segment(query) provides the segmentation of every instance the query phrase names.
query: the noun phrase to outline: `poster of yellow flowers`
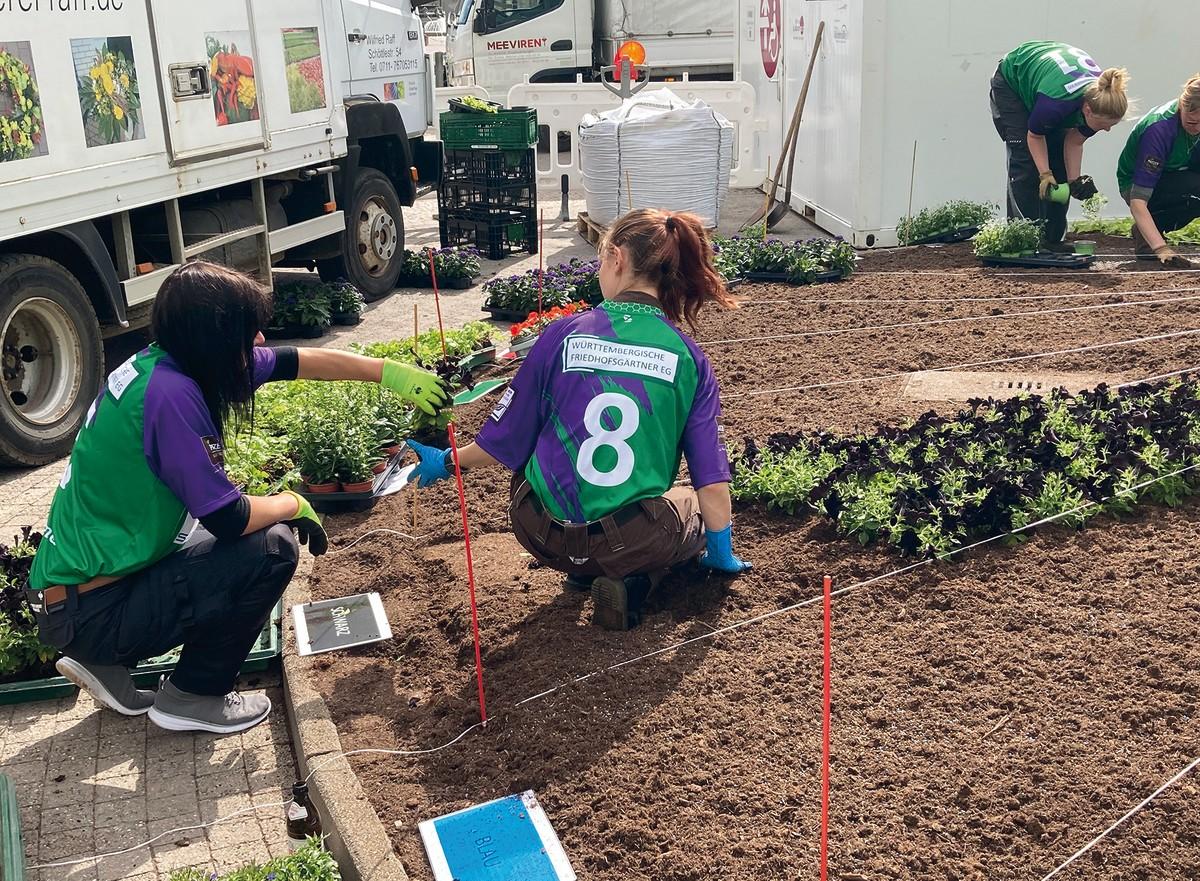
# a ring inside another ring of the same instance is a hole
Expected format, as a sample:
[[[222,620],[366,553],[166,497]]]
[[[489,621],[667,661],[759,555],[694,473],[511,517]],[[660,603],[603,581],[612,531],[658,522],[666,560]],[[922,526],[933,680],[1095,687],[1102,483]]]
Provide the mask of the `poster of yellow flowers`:
[[[248,31],[210,33],[206,35],[206,48],[209,59],[211,90],[217,124],[223,126],[256,120],[260,118],[254,61],[250,54],[251,38]]]
[[[138,81],[131,38],[126,35],[100,38],[72,39],[71,46],[77,80],[79,102],[83,120],[87,147],[96,147],[138,140],[145,137]]]
[[[46,155],[48,151],[41,101],[30,45],[28,41],[6,42],[0,39],[0,163]]]

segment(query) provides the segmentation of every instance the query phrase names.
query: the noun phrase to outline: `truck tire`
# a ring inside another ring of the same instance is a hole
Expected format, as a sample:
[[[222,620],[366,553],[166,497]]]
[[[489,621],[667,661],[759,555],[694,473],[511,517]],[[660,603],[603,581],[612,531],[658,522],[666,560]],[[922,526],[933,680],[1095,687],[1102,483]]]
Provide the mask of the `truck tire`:
[[[103,380],[104,353],[97,316],[80,282],[63,265],[39,255],[0,256],[0,387],[0,464],[32,466],[45,464],[68,453],[90,405]]]
[[[319,276],[326,281],[348,280],[359,289],[367,301],[374,301],[394,291],[402,268],[404,248],[404,227],[400,201],[390,180],[377,169],[362,168],[357,175],[347,216],[347,226],[343,236],[342,256],[326,260],[319,260],[317,265]]]

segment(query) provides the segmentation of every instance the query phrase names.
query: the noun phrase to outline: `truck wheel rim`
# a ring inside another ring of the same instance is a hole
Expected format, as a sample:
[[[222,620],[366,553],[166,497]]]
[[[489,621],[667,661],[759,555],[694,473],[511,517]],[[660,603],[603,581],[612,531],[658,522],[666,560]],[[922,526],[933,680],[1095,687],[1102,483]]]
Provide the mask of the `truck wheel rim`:
[[[388,265],[397,251],[398,234],[395,220],[380,199],[372,198],[365,203],[360,213],[357,233],[359,257],[365,270],[372,276],[379,276],[386,272]]]
[[[64,309],[52,300],[35,297],[22,302],[7,318],[2,331],[3,346],[0,360],[3,370],[3,395],[0,405],[21,422],[40,428],[49,427],[63,418],[69,411],[77,398],[82,380],[82,343],[72,321]]]

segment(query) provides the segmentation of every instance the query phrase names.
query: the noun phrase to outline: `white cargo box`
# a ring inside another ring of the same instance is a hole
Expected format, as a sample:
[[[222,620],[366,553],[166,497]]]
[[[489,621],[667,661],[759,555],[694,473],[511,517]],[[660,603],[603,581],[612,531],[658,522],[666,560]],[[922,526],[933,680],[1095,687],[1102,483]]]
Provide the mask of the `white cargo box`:
[[[1096,0],[1082,5],[1040,0],[1015,0],[999,3],[976,0],[740,0],[738,60],[741,77],[754,85],[768,125],[755,146],[756,160],[780,156],[782,140],[802,83],[818,24],[823,18],[826,27],[798,140],[792,207],[811,216],[819,226],[862,247],[896,245],[895,224],[907,212],[914,140],[917,144],[913,210],[959,198],[1003,203],[1006,177],[1004,150],[989,115],[989,82],[1002,56],[1023,41],[1055,38],[1085,48],[1103,67],[1128,67],[1137,111],[1110,133],[1094,136],[1085,147],[1084,168],[1110,200],[1108,214],[1128,213],[1116,190],[1115,169],[1118,155],[1140,114],[1178,95],[1181,84],[1200,67],[1192,41],[1181,35],[1183,5],[1176,0],[1147,0],[1132,7],[1122,0]]]
[[[320,166],[346,153],[345,114],[330,81],[329,49],[346,38],[327,29],[320,0],[289,0],[285,3],[212,0],[189,4],[178,0],[95,0],[66,4],[42,0],[0,1],[0,119],[0,240],[303,167]],[[331,216],[319,219],[335,231],[341,219]]]

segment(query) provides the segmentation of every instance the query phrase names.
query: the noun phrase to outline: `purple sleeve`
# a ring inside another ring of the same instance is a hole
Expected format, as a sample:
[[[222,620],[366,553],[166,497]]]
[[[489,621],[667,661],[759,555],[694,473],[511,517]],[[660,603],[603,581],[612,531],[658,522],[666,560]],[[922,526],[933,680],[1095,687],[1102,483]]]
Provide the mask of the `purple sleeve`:
[[[699,489],[712,484],[730,482],[731,472],[724,441],[718,383],[706,356],[692,344],[692,351],[698,371],[698,381],[695,396],[683,433],[681,445],[687,461],[693,487]]]
[[[253,363],[253,387],[256,389],[271,379],[276,367],[277,358],[275,350],[266,346],[255,346],[252,351]]]
[[[553,367],[558,356],[563,331],[574,322],[564,320],[555,323],[544,331],[529,353],[524,363],[477,435],[475,441],[483,450],[512,471],[522,471],[532,456],[541,430],[547,418],[546,393]]]
[[[1027,126],[1029,131],[1036,135],[1045,136],[1050,132],[1061,127],[1066,120],[1081,108],[1081,99],[1067,100],[1054,99],[1039,93],[1035,103],[1029,115]],[[1090,136],[1088,132],[1095,133],[1085,127],[1079,130],[1084,134]]]
[[[1141,190],[1147,199],[1159,182],[1164,171],[1177,134],[1177,128],[1173,123],[1177,116],[1149,125],[1142,134],[1138,146],[1138,151],[1132,177],[1132,184],[1135,196],[1141,195],[1135,191]]]
[[[155,373],[145,393],[143,435],[145,456],[151,470],[178,498],[193,517],[199,519],[237,500],[240,494],[230,481],[224,470],[224,447],[197,387],[178,377]]]

